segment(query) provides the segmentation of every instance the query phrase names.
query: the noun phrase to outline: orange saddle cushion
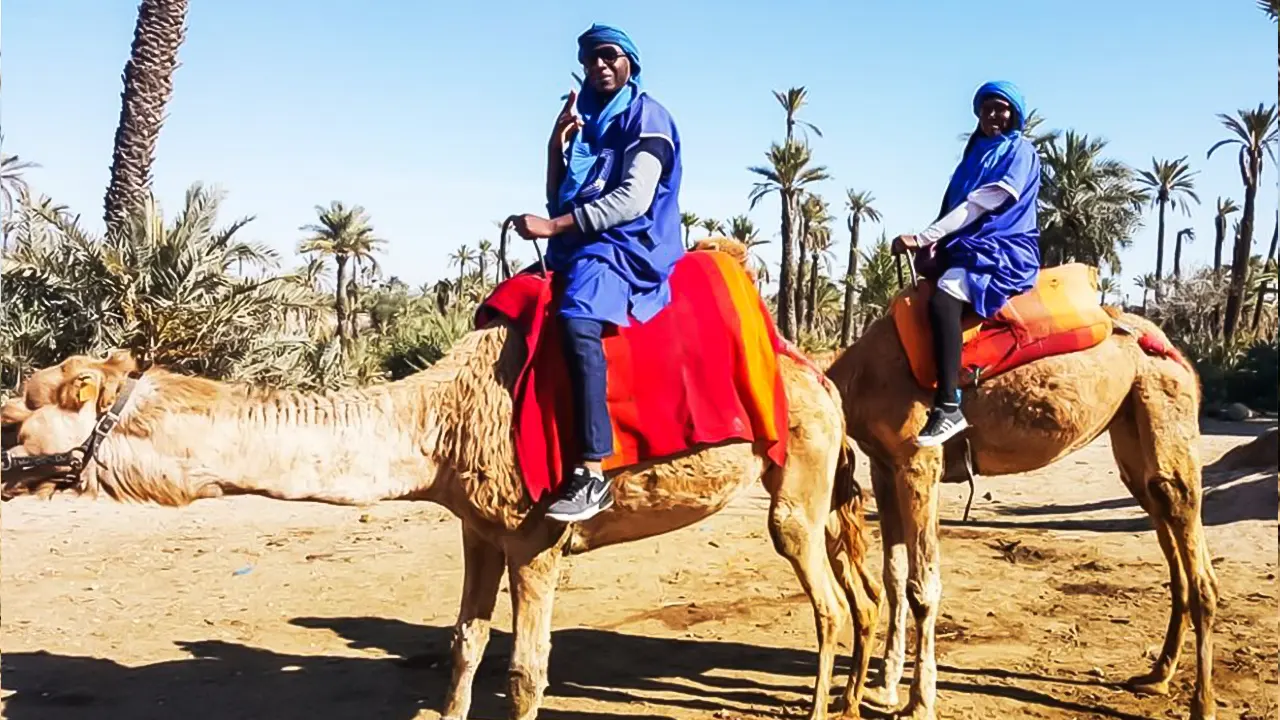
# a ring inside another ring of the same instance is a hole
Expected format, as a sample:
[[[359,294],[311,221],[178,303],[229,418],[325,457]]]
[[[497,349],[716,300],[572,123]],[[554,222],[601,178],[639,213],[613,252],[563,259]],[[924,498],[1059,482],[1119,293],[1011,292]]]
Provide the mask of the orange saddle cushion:
[[[1112,331],[1112,320],[1101,305],[1097,283],[1097,269],[1081,262],[1041,269],[1034,289],[1013,298],[989,320],[984,320],[969,309],[962,321],[963,339],[960,387],[975,385],[985,379],[1041,358],[1088,349],[1102,342]],[[925,389],[933,390],[937,383],[932,334],[927,311],[929,298],[935,290],[931,283],[924,281],[900,293],[891,304],[890,312],[916,381]]]

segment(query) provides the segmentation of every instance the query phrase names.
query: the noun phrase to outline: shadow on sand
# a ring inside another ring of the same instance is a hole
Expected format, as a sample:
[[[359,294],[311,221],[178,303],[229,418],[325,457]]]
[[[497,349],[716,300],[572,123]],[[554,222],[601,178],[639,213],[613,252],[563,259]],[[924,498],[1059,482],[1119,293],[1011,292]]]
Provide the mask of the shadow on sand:
[[[129,667],[107,659],[55,655],[43,652],[8,652],[3,655],[3,687],[13,693],[4,703],[5,716],[14,720],[84,720],[102,718],[221,720],[258,718],[324,720],[409,720],[423,710],[440,710],[449,679],[451,629],[376,618],[298,618],[294,625],[338,633],[353,650],[377,650],[394,657],[289,655],[217,640],[178,643],[193,658]],[[730,642],[648,637],[593,629],[567,629],[554,634],[548,698],[553,702],[574,699],[626,708],[624,712],[543,710],[539,717],[551,720],[603,720],[607,718],[664,718],[677,711],[710,715],[720,710],[778,717],[804,716],[816,661],[815,652]],[[1045,691],[1053,686],[1086,685],[1102,689],[1114,687],[1095,681],[943,666],[939,688],[945,691],[986,695],[1088,716],[1130,720],[1138,717],[1108,707],[1057,697]],[[505,675],[512,640],[508,633],[495,631],[476,683],[472,718],[506,718]],[[722,675],[726,672],[756,672],[785,678],[768,682]],[[847,667],[840,665],[834,694],[838,697]],[[798,693],[802,698],[779,698],[782,692]],[[1042,689],[1028,689],[1028,683],[1042,684]],[[879,716],[864,709],[865,717]]]

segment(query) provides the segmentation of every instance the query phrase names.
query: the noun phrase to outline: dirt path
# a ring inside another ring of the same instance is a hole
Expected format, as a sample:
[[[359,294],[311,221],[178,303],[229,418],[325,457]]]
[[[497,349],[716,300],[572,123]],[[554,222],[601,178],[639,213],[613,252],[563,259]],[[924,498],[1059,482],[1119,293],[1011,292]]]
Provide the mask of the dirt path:
[[[458,522],[438,508],[398,502],[364,510],[243,498],[211,500],[180,510],[67,500],[44,503],[25,498],[3,506],[1,714],[15,720],[303,718],[310,720],[436,718],[448,675],[449,636],[461,580]],[[1171,697],[1138,699],[1113,684],[1148,667],[1167,620],[1167,574],[1153,533],[1117,479],[1105,439],[1050,468],[1026,476],[981,480],[972,523],[960,526],[965,490],[944,486],[944,593],[939,638],[941,716],[951,718],[1185,718],[1194,658],[1190,636]],[[788,565],[773,553],[764,527],[765,494],[756,490],[704,524],[655,539],[570,559],[556,606],[551,678],[544,718],[776,718],[803,714],[815,664],[813,618]],[[1222,587],[1215,669],[1221,718],[1272,718],[1277,716],[1277,480],[1275,473],[1209,474],[1205,513],[1210,545]],[[504,718],[505,667],[510,645],[510,607],[504,595],[499,604],[495,635],[477,683],[476,718]],[[1202,456],[1209,462],[1263,429],[1256,424],[1206,427]],[[873,564],[879,573],[879,538],[873,535]]]

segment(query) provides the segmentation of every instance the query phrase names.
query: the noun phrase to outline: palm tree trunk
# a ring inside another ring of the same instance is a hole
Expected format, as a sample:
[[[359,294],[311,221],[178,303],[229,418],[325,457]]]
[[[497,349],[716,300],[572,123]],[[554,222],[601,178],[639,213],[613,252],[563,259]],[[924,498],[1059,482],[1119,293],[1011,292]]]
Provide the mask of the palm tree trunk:
[[[691,226],[685,224],[684,229],[684,242],[686,249],[692,249],[689,241],[691,229]]]
[[[1161,283],[1163,277],[1163,265],[1165,249],[1165,230],[1166,224],[1165,219],[1166,201],[1161,200],[1159,204],[1156,274],[1157,285],[1155,292],[1157,303],[1162,298]]]
[[[798,255],[795,290],[795,307],[796,327],[798,332],[802,327],[805,312],[807,292],[806,279],[808,260],[807,231],[807,225],[801,218],[800,226],[801,231],[797,240]]]
[[[815,248],[811,256],[811,265],[805,315],[805,326],[807,331],[812,331],[814,326],[816,311],[815,313],[819,275],[819,265],[820,255],[816,248]]]
[[[796,336],[795,316],[793,310],[795,271],[793,255],[795,244],[793,215],[797,210],[794,194],[783,193],[781,199],[781,218],[782,238],[781,263],[777,301],[777,310],[779,331],[785,339],[793,341]]]
[[[177,54],[185,34],[184,25],[188,7],[188,0],[140,0],[131,53],[123,72],[122,104],[115,136],[109,184],[104,197],[104,219],[108,236],[126,232],[130,215],[140,210],[150,189],[155,150],[167,103],[172,95],[172,77],[177,64]]]
[[[1219,299],[1215,301],[1212,311],[1212,319],[1213,335],[1215,339],[1220,338],[1223,330],[1221,314],[1222,309],[1220,299],[1216,289],[1221,283],[1222,255],[1224,246],[1227,223],[1226,215],[1216,215],[1215,220],[1215,238],[1213,268],[1213,276],[1215,287],[1215,297]]]
[[[1243,303],[1249,256],[1251,250],[1257,187],[1256,182],[1246,185],[1239,234],[1235,240],[1233,252],[1230,283],[1224,316],[1224,341],[1230,345],[1234,337]]]
[[[357,340],[359,336],[358,320],[359,316],[359,299],[360,293],[358,281],[359,271],[359,265],[357,260],[357,264],[352,273],[352,278],[348,284],[348,321],[350,329],[350,337]]]
[[[1259,288],[1251,322],[1251,330],[1256,334],[1260,324],[1261,316],[1266,296],[1269,291],[1269,282],[1264,281]],[[1280,240],[1280,217],[1278,217],[1276,226],[1263,266],[1265,271],[1276,258],[1277,245]]]
[[[346,347],[348,334],[347,315],[348,308],[347,303],[348,299],[346,281],[348,256],[340,254],[335,256],[336,264],[336,275],[335,308],[337,324],[337,331],[342,347]]]
[[[855,300],[855,288],[857,273],[858,247],[860,219],[855,216],[849,221],[850,241],[841,324],[841,346],[848,347],[852,341],[853,317],[853,308]]]
[[[1174,254],[1172,275],[1175,280],[1180,278],[1183,237],[1183,233],[1178,233],[1175,238],[1175,249]]]

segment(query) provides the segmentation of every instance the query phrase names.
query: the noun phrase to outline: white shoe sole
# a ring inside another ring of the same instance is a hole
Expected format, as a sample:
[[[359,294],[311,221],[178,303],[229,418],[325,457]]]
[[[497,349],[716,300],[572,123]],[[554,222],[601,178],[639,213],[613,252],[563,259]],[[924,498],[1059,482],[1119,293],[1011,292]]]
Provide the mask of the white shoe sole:
[[[923,447],[933,447],[941,445],[952,438],[959,433],[969,427],[967,419],[962,419],[959,423],[953,426],[950,431],[943,435],[928,437],[922,437],[917,439],[918,446]]]
[[[552,520],[565,523],[580,522],[590,519],[612,507],[613,503],[611,496],[606,503],[602,506],[598,504],[578,513],[570,514],[560,514],[549,512],[545,516]]]

